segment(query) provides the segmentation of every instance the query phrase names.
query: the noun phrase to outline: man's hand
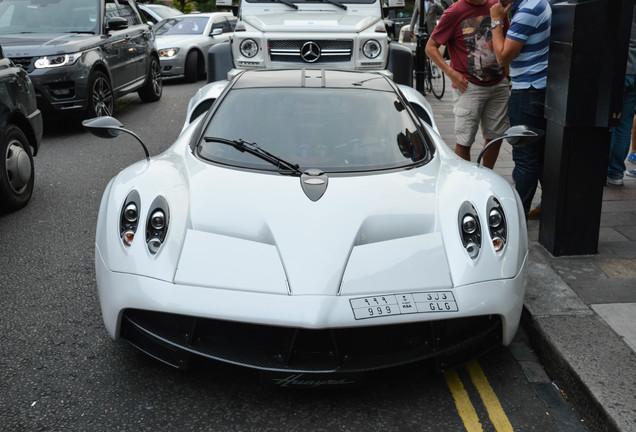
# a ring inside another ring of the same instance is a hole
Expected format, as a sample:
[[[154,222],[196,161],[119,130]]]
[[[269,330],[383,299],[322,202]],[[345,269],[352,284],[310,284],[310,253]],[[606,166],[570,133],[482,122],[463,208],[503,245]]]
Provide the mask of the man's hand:
[[[451,80],[454,88],[455,88],[462,93],[466,91],[468,86],[468,82],[463,74],[453,69],[451,69],[447,74]]]
[[[513,2],[510,3],[504,6],[504,4],[500,1],[492,6],[490,10],[491,21],[499,20],[503,20],[512,6]]]

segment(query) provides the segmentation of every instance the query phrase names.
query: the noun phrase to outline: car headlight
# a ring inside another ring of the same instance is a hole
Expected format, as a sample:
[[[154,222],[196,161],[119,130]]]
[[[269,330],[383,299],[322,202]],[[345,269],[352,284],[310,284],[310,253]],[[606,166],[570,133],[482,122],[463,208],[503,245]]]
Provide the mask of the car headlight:
[[[71,54],[64,54],[49,56],[42,57],[37,59],[34,64],[37,69],[51,68],[71,65],[75,63],[80,57],[82,53],[75,53]]]
[[[131,191],[126,198],[120,214],[120,236],[125,247],[129,247],[132,245],[138,225],[140,202],[139,194],[135,191]]]
[[[146,223],[146,241],[149,252],[154,255],[159,251],[166,237],[169,221],[169,213],[167,201],[162,197],[158,197],[152,202]]]
[[[477,212],[472,204],[468,202],[464,202],[460,207],[458,221],[460,234],[463,245],[470,258],[476,259],[481,249],[481,226]]]
[[[254,57],[258,52],[259,48],[258,44],[255,40],[251,39],[244,39],[240,44],[240,51],[243,56],[250,58]]]
[[[507,238],[507,232],[506,219],[500,202],[495,197],[490,197],[487,204],[489,232],[493,247],[496,252],[499,252],[503,250],[506,244]]]
[[[178,48],[165,48],[167,49],[162,49],[158,51],[159,57],[168,58],[176,56],[180,49]]]
[[[379,56],[382,50],[381,44],[378,41],[374,40],[369,40],[363,44],[363,53],[367,58],[372,59],[373,59]]]

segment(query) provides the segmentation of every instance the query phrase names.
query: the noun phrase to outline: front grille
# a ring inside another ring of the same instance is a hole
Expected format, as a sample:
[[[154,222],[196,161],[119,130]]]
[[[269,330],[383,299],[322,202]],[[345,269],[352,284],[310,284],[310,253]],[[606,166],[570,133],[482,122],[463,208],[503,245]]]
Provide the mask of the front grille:
[[[29,73],[33,71],[34,70],[33,57],[13,57],[9,59],[15,64],[15,65],[20,67]]]
[[[435,357],[441,370],[447,369],[462,352],[469,352],[472,357],[499,344],[501,340],[501,322],[498,316],[484,316],[404,324],[348,328],[314,330],[250,324],[137,310],[126,310],[123,317],[121,336],[142,351],[175,367],[184,367],[188,353],[262,370],[298,372],[361,372],[400,365]]]
[[[271,40],[268,43],[268,49],[271,62],[320,64],[331,63],[342,63],[351,61],[353,45],[353,40]],[[309,42],[312,42],[319,47],[320,54],[317,60],[313,62],[309,62],[303,59],[301,52],[304,45]]]

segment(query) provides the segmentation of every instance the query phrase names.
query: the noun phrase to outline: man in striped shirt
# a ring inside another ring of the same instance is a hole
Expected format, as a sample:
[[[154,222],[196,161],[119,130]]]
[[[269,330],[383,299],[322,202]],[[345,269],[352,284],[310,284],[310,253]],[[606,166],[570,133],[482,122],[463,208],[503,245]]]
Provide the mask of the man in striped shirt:
[[[512,88],[508,109],[511,125],[525,125],[545,131],[546,125],[544,110],[551,22],[551,10],[548,0],[514,0],[505,4],[506,0],[501,0],[490,9],[493,32],[493,46],[498,63],[502,66],[509,65]],[[513,159],[515,163],[513,178],[527,216],[538,184],[542,178],[545,137],[530,146],[519,148],[513,147]],[[514,3],[514,11],[508,32],[504,36],[503,27],[495,23],[501,22],[511,9]]]

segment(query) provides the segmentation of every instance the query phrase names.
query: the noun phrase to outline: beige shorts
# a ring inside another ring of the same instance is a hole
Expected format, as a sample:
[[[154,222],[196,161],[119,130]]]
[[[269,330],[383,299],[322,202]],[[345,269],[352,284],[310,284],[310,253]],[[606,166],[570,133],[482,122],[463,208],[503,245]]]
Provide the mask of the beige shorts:
[[[469,82],[467,90],[463,93],[453,88],[453,111],[455,115],[455,129],[456,143],[463,146],[469,147],[473,144],[477,132],[480,125],[484,139],[491,140],[503,136],[510,124],[507,113],[510,88],[509,82],[506,78],[494,86],[481,86]]]

